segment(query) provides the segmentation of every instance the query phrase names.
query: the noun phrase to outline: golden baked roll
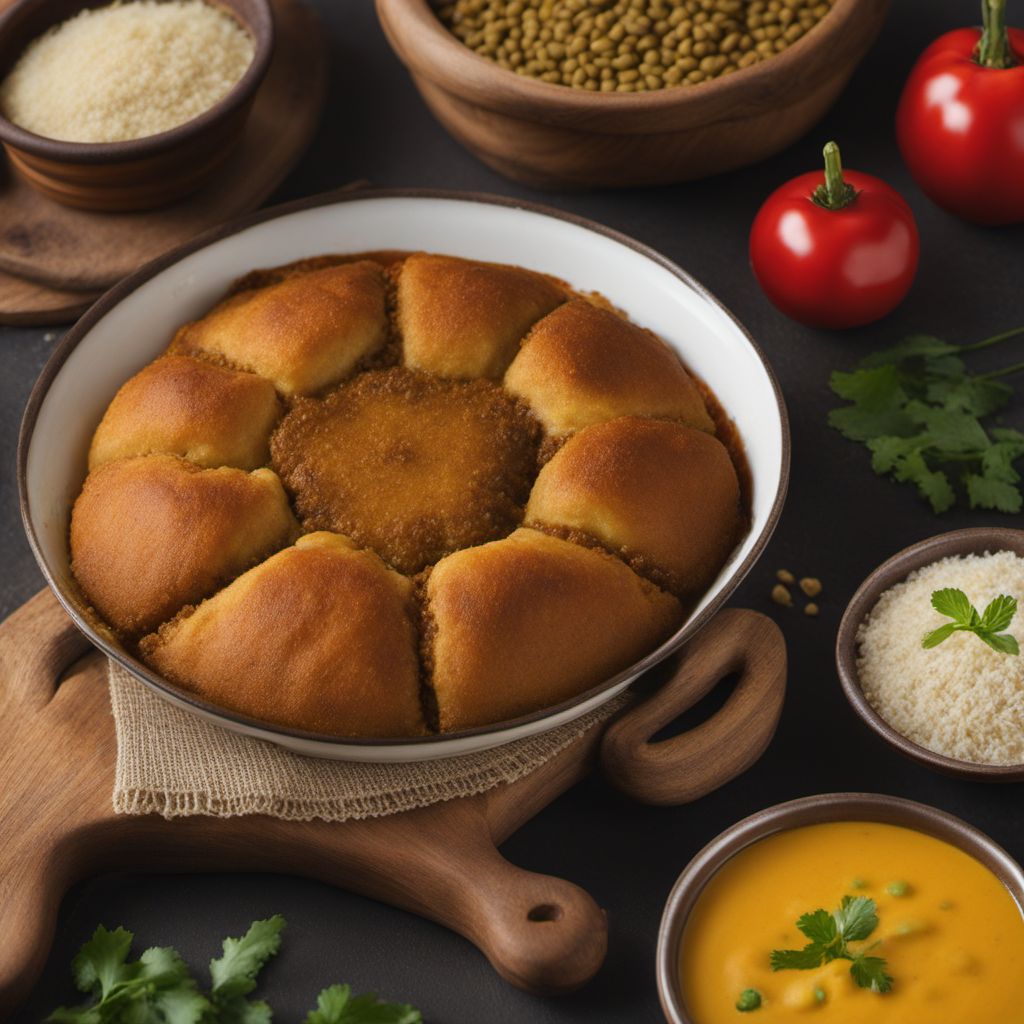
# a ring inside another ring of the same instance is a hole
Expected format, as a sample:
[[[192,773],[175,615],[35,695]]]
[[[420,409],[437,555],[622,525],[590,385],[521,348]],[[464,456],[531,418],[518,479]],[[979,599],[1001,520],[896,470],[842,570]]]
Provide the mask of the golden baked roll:
[[[525,400],[551,436],[563,436],[599,422],[626,415],[668,418],[705,431],[715,430],[698,389],[674,351],[652,333],[628,322],[614,313],[579,298],[562,305],[535,325],[504,377],[507,390]]]
[[[285,395],[316,393],[350,375],[360,361],[381,347],[387,339],[386,278],[380,265],[366,260],[324,268],[287,279],[267,287],[242,291],[224,300],[202,319],[182,326],[172,340],[171,353],[208,355],[269,379]]]
[[[249,470],[268,464],[270,434],[282,410],[273,385],[264,378],[183,356],[165,356],[148,365],[121,387],[108,408],[93,437],[89,455],[90,470],[112,460],[157,453],[174,454],[206,467],[231,466]]]
[[[525,523],[583,533],[632,563],[636,569],[680,596],[697,596],[712,583],[739,539],[742,524],[739,483],[728,451],[713,435],[668,421],[624,417],[588,427],[569,439],[539,473],[527,506]]]
[[[163,675],[207,701],[250,717],[311,732],[357,737],[397,737],[424,733],[416,636],[410,613],[412,582],[387,568],[374,553],[358,550],[347,538],[323,532],[308,534],[235,580],[231,585],[141,641],[142,656]]]
[[[666,638],[681,621],[680,603],[608,554],[522,527],[507,538],[451,554],[432,569],[426,584],[426,654],[442,732],[495,723],[555,705],[581,693],[634,663]]]
[[[564,290],[542,275],[518,267],[466,260],[454,257],[420,253],[409,256],[400,267],[397,290],[397,321],[403,340],[405,365],[413,369],[452,378],[501,378],[531,326],[566,299]]]
[[[109,462],[89,474],[72,510],[70,540],[73,572],[85,596],[105,621],[127,636],[149,631],[176,614],[183,606],[200,600],[250,566],[291,541],[297,528],[279,479],[274,472],[263,468],[250,473],[234,468],[204,469],[172,455],[157,455]]]

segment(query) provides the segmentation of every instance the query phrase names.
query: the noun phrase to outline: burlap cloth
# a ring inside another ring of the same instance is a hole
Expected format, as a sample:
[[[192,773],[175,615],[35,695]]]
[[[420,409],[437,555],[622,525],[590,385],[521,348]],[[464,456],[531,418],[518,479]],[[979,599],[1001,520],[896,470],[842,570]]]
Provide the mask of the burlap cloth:
[[[290,820],[320,819],[339,821],[383,816],[481,792],[522,779],[592,728],[609,718],[630,699],[624,694],[576,720],[551,731],[486,751],[420,763],[387,765],[332,761],[303,757],[266,742],[225,730],[163,700],[111,661],[109,668],[110,693],[118,745],[113,801],[115,812],[127,814],[159,813],[167,818],[190,815],[225,817],[244,814],[264,814]]]

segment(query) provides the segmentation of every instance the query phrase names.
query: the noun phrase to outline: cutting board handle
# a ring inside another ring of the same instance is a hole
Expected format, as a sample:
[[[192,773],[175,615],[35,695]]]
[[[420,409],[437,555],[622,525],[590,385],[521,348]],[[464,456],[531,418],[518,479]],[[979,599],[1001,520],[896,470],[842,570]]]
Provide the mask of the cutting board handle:
[[[786,683],[786,647],[778,626],[766,616],[749,610],[727,609],[719,613],[682,651],[672,677],[649,698],[625,711],[606,731],[601,745],[601,762],[608,779],[619,789],[641,802],[658,805],[675,805],[691,802],[713,791],[751,767],[763,753],[774,734],[782,709]],[[722,708],[698,726],[661,742],[651,742],[652,737],[735,672],[740,680]]]

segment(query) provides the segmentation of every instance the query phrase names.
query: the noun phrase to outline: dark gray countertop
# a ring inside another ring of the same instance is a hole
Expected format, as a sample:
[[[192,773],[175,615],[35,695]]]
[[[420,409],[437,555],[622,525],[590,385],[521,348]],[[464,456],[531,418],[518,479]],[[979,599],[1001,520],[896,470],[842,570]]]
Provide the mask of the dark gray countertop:
[[[891,753],[853,716],[840,692],[831,651],[843,605],[868,572],[897,549],[931,534],[967,525],[1010,524],[1007,516],[958,510],[936,519],[911,491],[874,476],[863,451],[826,427],[829,370],[850,367],[862,353],[917,329],[969,341],[1024,323],[1024,229],[983,230],[966,225],[934,208],[913,188],[896,152],[891,118],[902,81],[915,57],[933,36],[977,17],[974,2],[897,0],[883,35],[834,109],[806,139],[771,161],[737,173],[690,185],[625,192],[536,193],[502,180],[459,147],[432,119],[382,38],[369,0],[318,0],[331,46],[332,82],[327,112],[315,144],[277,197],[289,199],[367,178],[375,185],[459,188],[528,197],[601,221],[652,245],[691,272],[735,312],[767,351],[787,396],[793,432],[793,473],[789,499],[774,541],[732,603],[772,613],[786,632],[791,660],[790,691],[779,734],[761,762],[742,778],[693,806],[658,810],[633,804],[593,778],[556,802],[505,844],[504,854],[524,867],[565,877],[588,889],[610,915],[608,963],[594,982],[576,995],[549,1000],[528,997],[500,981],[472,945],[428,922],[323,885],[287,877],[107,875],[78,884],[62,906],[57,939],[43,977],[17,1021],[36,1022],[57,1004],[75,999],[68,966],[75,951],[99,922],[134,930],[138,945],[173,944],[197,968],[216,953],[223,935],[240,933],[253,918],[280,912],[290,921],[283,951],[266,974],[264,991],[284,1023],[299,1022],[321,986],[338,980],[415,1003],[432,1024],[660,1021],[653,977],[656,932],[664,896],[690,856],[723,828],[763,806],[802,795],[831,790],[871,790],[913,797],[961,815],[1024,859],[1024,824],[1020,786],[994,787],[942,778]],[[879,174],[905,193],[919,219],[923,252],[918,279],[905,305],[880,324],[844,335],[818,332],[790,323],[772,308],[754,283],[746,258],[747,229],[762,198],[787,177],[817,167],[823,142],[836,137],[848,166]],[[0,612],[6,615],[43,585],[22,534],[14,478],[14,455],[20,414],[32,383],[61,331],[2,329],[0,333],[0,551]],[[776,568],[820,576],[825,586],[817,621],[773,606],[767,597]]]

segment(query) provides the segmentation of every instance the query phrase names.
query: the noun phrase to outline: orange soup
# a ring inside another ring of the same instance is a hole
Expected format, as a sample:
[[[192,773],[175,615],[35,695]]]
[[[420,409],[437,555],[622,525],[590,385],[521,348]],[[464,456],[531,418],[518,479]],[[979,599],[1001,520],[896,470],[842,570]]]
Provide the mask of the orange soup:
[[[1024,1024],[1024,916],[1008,890],[990,870],[956,847],[912,829],[867,822],[841,822],[795,828],[757,842],[732,858],[716,873],[699,898],[682,935],[680,971],[684,1004],[696,1024],[788,1024],[805,1021],[826,1024]]]

